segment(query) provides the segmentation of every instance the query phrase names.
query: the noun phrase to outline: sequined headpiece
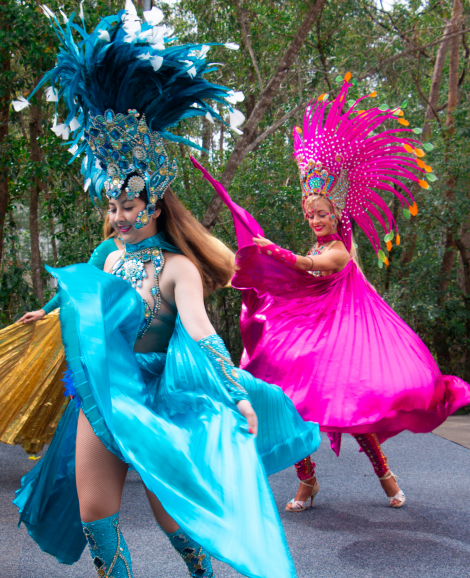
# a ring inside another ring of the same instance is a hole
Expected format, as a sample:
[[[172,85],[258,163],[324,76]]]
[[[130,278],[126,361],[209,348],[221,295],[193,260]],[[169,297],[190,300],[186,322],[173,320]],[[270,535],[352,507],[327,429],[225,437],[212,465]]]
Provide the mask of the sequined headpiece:
[[[158,132],[152,132],[147,125],[144,114],[139,120],[140,114],[135,110],[130,110],[128,115],[119,114],[115,115],[112,110],[106,110],[103,116],[91,117],[89,130],[84,131],[85,138],[99,163],[102,170],[106,172],[107,177],[104,184],[107,197],[116,199],[121,195],[124,182],[129,174],[136,173],[140,176],[130,177],[126,190],[128,200],[138,197],[143,190],[147,189],[148,204],[146,208],[139,216],[134,226],[139,228],[147,224],[155,209],[155,203],[162,198],[167,188],[176,177],[177,173],[177,164],[175,160],[170,164],[163,144],[163,140]]]
[[[46,90],[46,99],[57,103],[63,97],[69,113],[63,124],[53,126],[52,130],[66,141],[72,133],[71,148],[72,160],[82,153],[87,154],[81,166],[85,178],[85,190],[89,190],[91,197],[100,197],[103,186],[108,197],[115,198],[120,195],[126,178],[132,173],[126,188],[128,199],[137,196],[146,188],[149,204],[139,215],[135,227],[144,226],[154,210],[155,204],[176,176],[176,161],[170,161],[163,145],[163,139],[180,143],[203,150],[199,145],[169,131],[184,119],[202,115],[212,122],[216,119],[225,124],[219,113],[207,101],[215,101],[230,111],[230,125],[235,131],[244,119],[242,113],[233,109],[232,105],[244,99],[243,94],[206,80],[205,74],[218,69],[205,58],[211,46],[221,43],[174,45],[173,30],[161,24],[163,13],[156,7],[144,13],[145,22],[141,21],[131,0],[126,0],[126,7],[116,15],[104,17],[92,33],[86,33],[83,11],[81,25],[75,25],[73,13],[69,19],[62,13],[66,22],[64,30],[53,12],[46,6],[42,7],[61,43],[56,66],[45,75],[29,98],[45,83],[51,84]],[[23,98],[13,103],[16,111],[28,106],[28,101]],[[238,50],[238,45],[228,42],[225,47]],[[76,43],[74,38],[78,33],[82,38]]]
[[[421,133],[421,129],[406,128],[409,124],[400,108],[392,110],[386,105],[368,110],[357,110],[363,98],[376,97],[376,92],[354,101],[347,101],[347,95],[352,86],[349,72],[337,97],[332,101],[327,101],[327,95],[321,95],[315,103],[306,109],[302,128],[294,127],[294,156],[299,168],[302,193],[302,207],[310,195],[323,195],[342,211],[340,233],[348,249],[351,249],[351,218],[361,227],[373,246],[383,264],[389,262],[381,248],[380,239],[372,219],[376,218],[386,233],[384,239],[389,250],[396,229],[396,240],[399,245],[399,236],[394,217],[379,191],[391,193],[401,201],[405,216],[417,215],[417,207],[411,192],[403,181],[409,179],[425,189],[431,188],[428,183],[436,180],[431,168],[422,159],[426,153],[419,147],[420,143],[409,136]],[[397,122],[403,126],[378,132],[379,127],[386,121]],[[425,174],[427,181],[417,176],[418,170]],[[432,151],[432,144],[426,143],[422,147]]]
[[[302,206],[304,206],[306,198],[312,195],[322,195],[329,199],[333,205],[342,210],[344,209],[349,183],[347,176],[348,174],[346,170],[340,170],[339,176],[329,172],[327,168],[323,166],[322,162],[310,160],[303,172],[300,172],[300,179],[302,187]]]

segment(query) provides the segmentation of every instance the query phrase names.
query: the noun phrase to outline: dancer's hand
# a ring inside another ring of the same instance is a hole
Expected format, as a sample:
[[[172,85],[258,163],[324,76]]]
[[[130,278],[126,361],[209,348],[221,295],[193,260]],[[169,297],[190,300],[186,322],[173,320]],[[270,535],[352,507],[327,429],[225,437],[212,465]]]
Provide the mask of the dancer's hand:
[[[261,247],[264,246],[272,245],[273,243],[269,240],[265,238],[264,238],[259,235],[258,237],[253,237],[252,239],[255,244]]]
[[[37,321],[45,317],[46,313],[43,309],[40,309],[40,310],[29,312],[22,316],[16,323],[28,323],[33,321]]]
[[[251,404],[248,400],[242,400],[236,405],[239,411],[247,420],[249,428],[249,432],[255,436],[257,435],[258,427],[258,421],[257,416]]]

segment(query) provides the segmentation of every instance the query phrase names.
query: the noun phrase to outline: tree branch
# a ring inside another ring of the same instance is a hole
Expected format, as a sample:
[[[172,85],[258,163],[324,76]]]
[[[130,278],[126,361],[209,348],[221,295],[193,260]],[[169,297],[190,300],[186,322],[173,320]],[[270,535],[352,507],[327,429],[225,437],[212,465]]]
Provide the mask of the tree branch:
[[[243,6],[242,1],[236,0],[236,4],[238,9],[240,13],[240,19],[242,36],[250,55],[253,67],[256,73],[261,93],[263,90],[263,83],[261,75],[257,61],[252,47],[251,40],[251,33],[250,24],[247,18],[247,12]]]
[[[470,27],[465,29],[451,34],[445,34],[437,40],[428,43],[424,45],[415,47],[404,51],[394,55],[394,56],[387,58],[382,61],[377,65],[373,67],[363,74],[356,77],[358,81],[362,81],[366,78],[375,74],[381,70],[383,66],[390,64],[398,60],[403,57],[426,48],[438,45],[456,36],[459,36],[469,31],[470,31]]]
[[[307,107],[311,100],[309,100],[298,105],[293,109],[284,115],[269,127],[254,140],[246,149],[246,153],[252,152],[264,139],[274,132],[285,122],[294,115],[300,110]]]
[[[243,135],[239,137],[221,176],[220,181],[225,188],[229,186],[239,165],[245,158],[247,153],[246,149],[252,141],[258,126],[266,111],[277,94],[286,76],[311,29],[323,10],[326,0],[313,0],[295,36],[280,61],[277,68],[269,82],[262,92],[250,116],[245,124]],[[206,228],[212,228],[218,213],[222,206],[222,202],[218,195],[214,193],[202,222]]]

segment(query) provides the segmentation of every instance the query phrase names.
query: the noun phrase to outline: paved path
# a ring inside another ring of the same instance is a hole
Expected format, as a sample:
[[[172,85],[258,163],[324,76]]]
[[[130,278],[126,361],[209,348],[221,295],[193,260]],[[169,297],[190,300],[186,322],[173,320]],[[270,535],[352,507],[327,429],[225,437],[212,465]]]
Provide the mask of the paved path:
[[[470,414],[465,415],[451,416],[440,426],[433,431],[436,435],[470,449]]]
[[[399,511],[390,508],[365,456],[357,452],[356,442],[347,435],[343,441],[341,458],[336,458],[324,439],[315,457],[321,488],[314,509],[300,514],[286,514],[283,507],[293,495],[297,483],[293,468],[272,476],[270,480],[298,573],[298,578],[470,578],[470,450],[432,434],[423,435],[401,434],[384,445],[391,466],[401,477],[400,483],[408,498],[407,505]],[[72,567],[58,564],[54,559],[40,552],[23,527],[17,530],[17,512],[10,502],[22,475],[33,465],[21,448],[0,445],[0,578],[91,578],[95,575],[88,552]],[[121,514],[122,528],[132,554],[135,578],[187,578],[185,568],[153,521],[140,483],[135,474],[130,474],[126,485]],[[234,578],[240,576],[224,564],[215,562],[218,578]],[[269,544],[260,544],[259,548],[269,548]]]

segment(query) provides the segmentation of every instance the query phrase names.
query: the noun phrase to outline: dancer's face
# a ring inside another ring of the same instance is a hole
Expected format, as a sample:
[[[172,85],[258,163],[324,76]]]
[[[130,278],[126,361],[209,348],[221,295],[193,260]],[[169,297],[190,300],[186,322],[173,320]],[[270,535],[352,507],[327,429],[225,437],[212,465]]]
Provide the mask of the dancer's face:
[[[317,237],[334,234],[336,230],[337,221],[330,205],[325,199],[320,199],[307,211],[307,216],[310,228],[314,231]]]
[[[109,200],[109,219],[111,224],[117,231],[124,243],[134,244],[154,235],[157,233],[156,218],[161,214],[161,209],[157,209],[153,215],[151,216],[147,225],[139,229],[134,227],[138,214],[146,208],[146,203],[141,199],[137,197],[128,201],[125,191],[118,198]]]

